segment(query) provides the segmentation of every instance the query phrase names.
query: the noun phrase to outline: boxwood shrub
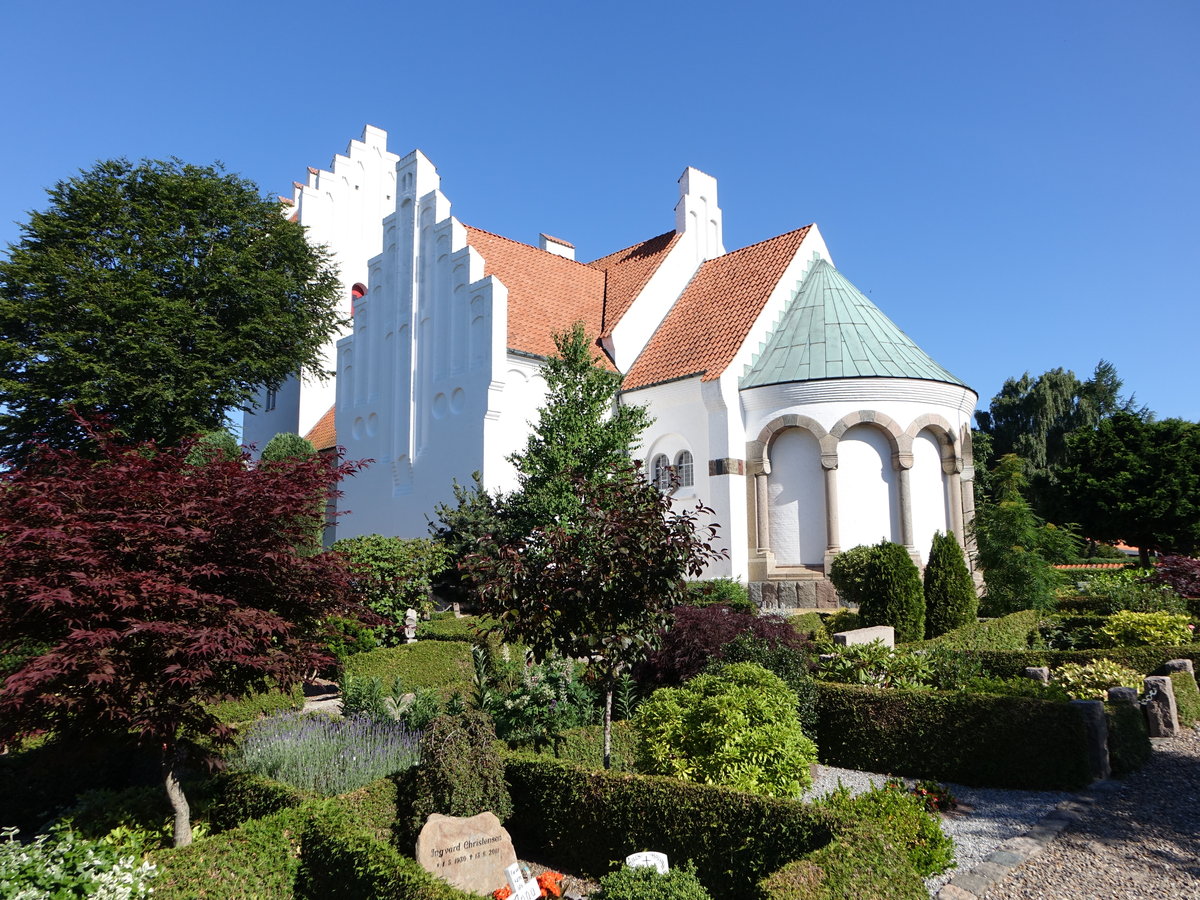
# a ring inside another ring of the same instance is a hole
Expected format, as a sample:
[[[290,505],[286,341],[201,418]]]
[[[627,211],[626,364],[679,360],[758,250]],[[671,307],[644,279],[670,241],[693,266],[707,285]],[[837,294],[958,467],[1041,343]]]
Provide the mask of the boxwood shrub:
[[[1081,650],[981,650],[971,653],[978,659],[987,674],[1005,678],[1020,676],[1025,667],[1044,666],[1055,668],[1065,663],[1085,664],[1102,659],[1111,660],[1141,673],[1153,673],[1170,660],[1180,658],[1200,662],[1200,643],[1179,647],[1151,647],[1147,646]]]
[[[219,777],[214,785],[213,798],[209,813],[211,826],[214,832],[223,832],[234,828],[250,820],[261,818],[286,809],[298,807],[317,795],[271,779],[246,772],[238,772]]]
[[[1025,610],[998,618],[984,620],[960,627],[930,640],[907,645],[911,649],[936,646],[972,650],[1023,650],[1029,648],[1037,634],[1041,613],[1035,610]]]
[[[818,688],[818,732],[816,737],[821,762],[834,766],[949,781],[978,786],[1043,790],[1075,790],[1090,782],[1084,723],[1071,705],[1040,700],[953,692],[884,690],[854,685],[819,683]]]
[[[516,811],[508,826],[516,844],[526,852],[560,869],[596,878],[610,871],[612,862],[642,849],[660,850],[674,862],[694,861],[701,880],[717,900],[750,897],[763,874],[829,842],[839,821],[837,814],[795,801],[768,798],[668,778],[587,770],[543,757],[515,756],[508,760],[507,773]]]
[[[1176,701],[1178,718],[1181,726],[1187,728],[1200,724],[1200,694],[1195,677],[1187,672],[1173,672],[1170,676]]]
[[[346,660],[345,674],[366,678],[374,677],[389,686],[398,676],[405,691],[411,691],[417,688],[431,688],[447,695],[455,690],[470,691],[473,669],[470,644],[459,641],[426,641],[354,655]]]

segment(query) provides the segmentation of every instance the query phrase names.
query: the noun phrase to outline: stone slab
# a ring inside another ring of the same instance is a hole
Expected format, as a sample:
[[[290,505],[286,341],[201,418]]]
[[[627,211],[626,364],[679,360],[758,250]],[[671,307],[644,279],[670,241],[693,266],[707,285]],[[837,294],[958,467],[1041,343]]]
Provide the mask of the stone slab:
[[[1176,701],[1170,676],[1147,676],[1143,681],[1148,700],[1145,709],[1149,736],[1153,738],[1158,737],[1175,737],[1179,732],[1179,722]]]
[[[882,641],[886,647],[895,647],[895,629],[891,626],[874,626],[836,633],[832,636],[835,644],[845,646],[871,643],[875,641]]]
[[[416,845],[416,858],[424,869],[463,890],[487,895],[507,885],[506,868],[518,862],[510,835],[493,813],[485,812],[468,818],[432,814],[420,832]]]

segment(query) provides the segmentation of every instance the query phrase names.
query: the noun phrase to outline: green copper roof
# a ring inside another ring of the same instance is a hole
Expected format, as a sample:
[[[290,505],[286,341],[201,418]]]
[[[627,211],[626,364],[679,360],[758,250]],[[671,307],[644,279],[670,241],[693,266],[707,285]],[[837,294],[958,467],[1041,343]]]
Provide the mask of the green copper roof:
[[[824,379],[863,377],[891,377],[930,380],[962,385],[960,380],[938,365],[825,259],[816,259],[798,290],[739,383],[741,388]]]

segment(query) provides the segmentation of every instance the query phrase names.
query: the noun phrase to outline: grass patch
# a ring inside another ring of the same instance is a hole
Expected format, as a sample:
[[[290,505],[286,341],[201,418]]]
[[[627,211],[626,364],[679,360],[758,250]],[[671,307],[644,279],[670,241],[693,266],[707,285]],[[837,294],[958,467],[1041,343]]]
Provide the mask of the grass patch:
[[[390,685],[398,676],[405,691],[412,691],[418,688],[436,689],[444,698],[456,690],[468,692],[472,684],[473,668],[470,645],[464,642],[431,640],[397,647],[385,648],[353,656],[346,661],[345,673],[356,677],[377,678],[385,685]]]
[[[1200,689],[1198,689],[1196,678],[1191,674],[1185,671],[1169,673],[1176,701],[1178,718],[1181,726],[1186,727],[1192,727],[1200,723]]]

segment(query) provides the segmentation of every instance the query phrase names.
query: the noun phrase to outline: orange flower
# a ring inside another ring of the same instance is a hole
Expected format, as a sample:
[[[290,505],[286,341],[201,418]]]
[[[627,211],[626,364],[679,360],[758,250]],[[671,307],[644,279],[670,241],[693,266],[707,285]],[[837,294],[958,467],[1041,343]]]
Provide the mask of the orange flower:
[[[561,882],[564,876],[560,873],[552,871],[547,871],[537,876],[537,881],[542,890],[542,897],[553,897],[557,898],[562,896]]]
[[[493,900],[506,900],[511,896],[512,892],[511,888],[507,886],[498,889],[492,893]]]

